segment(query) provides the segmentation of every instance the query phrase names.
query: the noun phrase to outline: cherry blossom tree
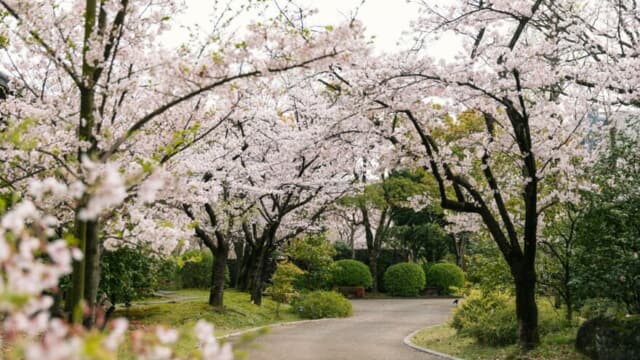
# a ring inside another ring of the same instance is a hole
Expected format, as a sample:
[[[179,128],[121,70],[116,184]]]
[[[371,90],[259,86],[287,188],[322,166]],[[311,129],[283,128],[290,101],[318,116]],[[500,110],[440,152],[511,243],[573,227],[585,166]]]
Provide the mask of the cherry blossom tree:
[[[403,164],[426,167],[437,181],[441,206],[448,210],[468,214],[468,222],[481,221],[487,228],[510,267],[516,289],[516,306],[521,346],[527,350],[538,343],[535,262],[541,213],[554,204],[577,198],[574,190],[586,186],[575,164],[581,161],[587,165],[597,155],[597,146],[589,146],[588,136],[596,137],[603,127],[592,120],[594,114],[605,113],[609,120],[607,126],[615,126],[616,115],[634,111],[632,107],[637,95],[637,20],[635,6],[631,1],[612,1],[577,3],[573,1],[479,1],[453,1],[442,6],[423,3],[421,16],[415,23],[416,48],[391,59],[372,59],[362,62],[360,69],[344,69],[334,75],[352,92],[362,94],[378,112],[372,125],[387,127],[386,138],[393,140],[406,155]],[[438,136],[447,126],[447,119],[466,111],[474,112],[480,121],[475,129],[466,135],[447,139]],[[429,46],[446,33],[460,40],[462,51],[449,61],[435,60],[428,54]]]
[[[354,166],[352,154],[372,139],[361,136],[361,130],[353,120],[359,112],[344,107],[340,100],[322,81],[322,74],[310,77],[303,73],[297,74],[290,73],[285,76],[256,85],[256,92],[252,97],[251,111],[245,112],[243,117],[238,119],[235,129],[238,140],[243,144],[237,154],[231,156],[235,169],[234,179],[228,182],[231,186],[242,190],[254,205],[251,215],[246,217],[242,223],[245,240],[243,254],[242,284],[250,289],[254,303],[260,304],[263,287],[263,272],[273,252],[283,244],[300,234],[318,227],[323,215],[336,198],[351,190],[354,184]],[[273,97],[273,91],[265,89],[282,89],[279,97]],[[213,172],[214,179],[223,177]],[[232,163],[227,161],[227,168]]]
[[[70,273],[72,269],[72,260],[83,256],[79,249],[70,247],[67,241],[57,236],[58,220],[42,210],[53,204],[67,200],[67,195],[71,190],[64,184],[52,178],[32,181],[25,198],[3,211],[0,221],[0,300],[2,351],[3,358],[46,359],[95,359],[116,358],[120,349],[127,345],[130,353],[138,358],[171,359],[181,358],[175,350],[179,335],[178,330],[159,326],[146,330],[137,330],[131,333],[131,341],[126,342],[128,322],[124,319],[116,319],[109,324],[106,332],[89,331],[80,326],[71,326],[62,319],[54,317],[50,311],[54,301],[52,296],[46,294],[56,291],[61,277]],[[188,353],[188,358],[219,359],[233,359],[230,344],[220,346],[214,335],[213,326],[201,320],[194,328],[199,346]],[[110,191],[106,185],[95,192]],[[120,173],[116,172],[108,176],[119,177]]]
[[[351,26],[309,30],[297,28],[280,16],[253,24],[242,34],[227,31],[224,26],[215,27],[204,40],[198,33],[175,52],[161,45],[160,37],[174,22],[173,16],[181,10],[179,2],[170,0],[140,2],[92,0],[68,2],[7,0],[0,3],[8,15],[3,20],[0,31],[7,40],[2,63],[11,73],[18,97],[3,104],[3,118],[9,131],[23,134],[28,141],[13,145],[3,153],[4,188],[20,191],[29,178],[51,175],[68,184],[77,184],[72,189],[83,196],[69,199],[56,214],[73,234],[85,256],[74,263],[71,307],[75,310],[74,320],[80,321],[81,299],[94,306],[98,287],[100,266],[101,231],[110,210],[122,201],[135,199],[141,183],[157,168],[215,131],[236,109],[243,86],[252,87],[245,79],[277,75],[292,69],[311,66],[326,66],[329,59],[347,53],[354,40],[359,41]],[[108,177],[115,171],[126,171],[125,178]],[[224,11],[215,24],[229,24]],[[145,190],[148,197],[157,182],[152,182]],[[104,169],[104,174],[91,178],[88,174],[101,174],[94,169]]]

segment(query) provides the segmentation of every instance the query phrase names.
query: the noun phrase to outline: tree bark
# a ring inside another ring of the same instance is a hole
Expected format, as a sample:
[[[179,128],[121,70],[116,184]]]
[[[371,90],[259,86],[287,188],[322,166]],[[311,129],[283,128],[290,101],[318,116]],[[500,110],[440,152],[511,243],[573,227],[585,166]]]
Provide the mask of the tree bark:
[[[455,249],[455,253],[457,266],[464,270],[466,269],[466,265],[464,259],[466,251],[467,239],[468,234],[462,233],[460,234],[452,236]]]
[[[101,271],[101,246],[98,232],[99,228],[98,222],[94,221],[90,221],[86,223],[86,239],[85,266],[85,276],[84,299],[89,311],[84,320],[85,326],[89,328],[93,327],[95,322],[96,308],[96,302],[99,288]]]
[[[529,350],[534,348],[539,343],[538,322],[538,311],[535,299],[535,292],[536,282],[535,269],[531,266],[525,264],[528,262],[521,262],[521,264],[512,264],[512,272],[515,281],[516,295],[516,311],[519,327],[519,337],[520,347],[524,350]]]
[[[256,305],[261,306],[262,302],[262,292],[263,288],[262,277],[262,273],[264,266],[266,253],[265,246],[261,246],[259,252],[256,257],[256,262],[251,274],[250,280],[250,284],[251,302]]]
[[[78,219],[78,214],[86,204],[88,200],[86,196],[76,209],[75,226],[75,235],[80,249],[83,253],[83,260],[74,262],[72,277],[73,281],[71,303],[67,306],[72,312],[71,320],[75,323],[87,322],[84,318],[84,311],[82,301],[84,297],[90,307],[95,303],[94,293],[97,293],[97,285],[99,281],[99,268],[100,264],[99,253],[98,234],[97,224]],[[78,161],[82,161],[84,157],[90,157],[96,152],[96,140],[93,134],[95,102],[95,86],[94,77],[95,67],[89,63],[86,54],[89,49],[89,40],[92,35],[96,21],[97,13],[97,0],[86,0],[84,31],[82,74],[81,84],[79,85],[80,97],[80,103],[78,135],[79,140],[91,142],[90,149],[78,148]],[[93,316],[89,316],[88,326],[92,325]],[[95,277],[97,272],[98,280],[88,278],[87,276]],[[93,252],[89,255],[87,251]]]
[[[223,299],[225,280],[225,271],[227,263],[228,253],[228,248],[225,246],[220,246],[214,251],[212,250],[214,256],[214,260],[212,268],[212,284],[209,297],[209,304],[217,308],[222,309],[224,304]]]
[[[378,274],[378,268],[377,264],[378,256],[378,252],[374,250],[369,250],[369,267],[372,274],[373,281],[372,284],[372,292],[377,293],[379,290],[378,281],[379,283]]]
[[[240,267],[237,278],[236,287],[238,290],[245,291],[249,289],[251,283],[250,279],[252,271],[255,261],[254,250],[250,246],[246,246],[245,248],[243,257],[239,266]]]
[[[245,255],[244,251],[245,245],[243,240],[233,241],[233,245],[236,258],[235,265],[235,277],[232,284],[233,288],[240,289],[240,285],[241,279],[240,281],[244,260],[244,255]]]
[[[82,300],[85,292],[85,272],[86,266],[84,254],[86,251],[86,231],[87,223],[78,219],[76,214],[74,235],[77,241],[79,250],[83,253],[83,257],[79,260],[75,260],[73,261],[71,294],[69,300],[70,300],[66,305],[67,311],[69,311],[71,315],[71,321],[74,323],[81,323],[83,319],[84,311],[82,304]]]

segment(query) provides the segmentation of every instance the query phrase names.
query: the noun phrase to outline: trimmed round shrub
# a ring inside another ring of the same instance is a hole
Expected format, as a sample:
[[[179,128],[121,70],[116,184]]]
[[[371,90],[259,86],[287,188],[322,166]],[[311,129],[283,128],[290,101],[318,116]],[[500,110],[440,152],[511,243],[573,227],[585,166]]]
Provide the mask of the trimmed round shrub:
[[[425,288],[425,275],[421,266],[415,263],[399,263],[389,267],[384,274],[384,283],[387,293],[393,296],[417,296],[421,290]]]
[[[214,259],[210,251],[206,250],[192,250],[184,253],[182,256],[184,262],[179,272],[182,288],[209,288],[212,284],[212,268]],[[229,284],[230,280],[228,268],[225,268],[225,284]]]
[[[435,287],[439,287],[440,294],[448,295],[452,294],[451,287],[460,288],[464,286],[464,273],[459,267],[451,263],[438,263],[429,267],[426,273],[427,286]]]
[[[346,298],[337,292],[329,291],[313,291],[303,296],[303,298],[295,303],[301,317],[309,319],[344,317],[349,317],[352,313],[352,305]]]
[[[333,273],[333,284],[339,286],[361,286],[368,288],[372,286],[372,275],[367,265],[357,260],[346,259],[344,260],[335,261],[335,267]]]

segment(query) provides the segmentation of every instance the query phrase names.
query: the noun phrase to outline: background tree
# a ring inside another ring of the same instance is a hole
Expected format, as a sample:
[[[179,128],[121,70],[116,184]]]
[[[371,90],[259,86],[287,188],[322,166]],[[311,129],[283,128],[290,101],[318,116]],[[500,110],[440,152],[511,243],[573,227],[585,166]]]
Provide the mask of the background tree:
[[[380,283],[380,274],[378,268],[378,259],[383,246],[391,236],[390,230],[393,224],[393,214],[399,207],[408,202],[411,197],[424,191],[425,186],[422,182],[422,172],[413,173],[408,171],[391,174],[392,175],[383,177],[380,181],[365,186],[359,194],[345,197],[341,199],[341,204],[358,209],[361,215],[367,247],[367,254],[373,279],[372,291],[377,293]]]
[[[9,40],[1,63],[12,72],[20,97],[2,109],[7,123],[28,127],[34,152],[21,150],[11,155],[22,164],[4,169],[11,174],[6,186],[23,187],[29,177],[52,175],[69,184],[76,183],[74,190],[82,195],[65,203],[65,211],[58,214],[68,231],[73,233],[85,255],[74,267],[71,308],[75,309],[76,322],[81,318],[81,299],[94,308],[99,280],[102,233],[106,211],[125,198],[132,200],[136,198],[137,185],[156,168],[171,160],[173,156],[206,137],[237,108],[238,93],[242,92],[239,80],[284,72],[336,56],[346,44],[358,39],[348,35],[355,27],[337,27],[308,33],[281,17],[251,27],[242,37],[226,28],[234,14],[218,9],[221,18],[213,21],[216,25],[206,37],[196,33],[192,38],[198,44],[186,43],[177,52],[163,47],[157,37],[169,28],[180,8],[175,1],[146,2],[87,0],[63,6],[58,2],[2,1],[0,4],[9,16],[3,18],[1,30]],[[111,191],[99,197],[90,197],[101,182],[118,177],[93,176],[95,168],[110,167],[130,173],[121,184],[110,184]],[[288,46],[270,50],[270,45],[284,43]],[[335,43],[342,35],[348,36]],[[198,52],[211,55],[198,56]]]
[[[576,297],[582,302],[598,294],[624,305],[628,313],[635,314],[640,312],[640,270],[638,266],[640,253],[640,222],[637,215],[640,208],[639,184],[640,174],[640,159],[638,155],[637,125],[633,127],[633,121],[625,132],[619,131],[615,140],[607,146],[608,150],[596,166],[591,169],[599,189],[584,195],[588,205],[583,209],[584,213],[576,228],[575,251],[575,275],[572,282],[576,290]]]
[[[451,243],[451,236],[447,234],[444,228],[444,219],[443,214],[435,212],[438,210],[428,206],[418,211],[411,208],[398,208],[394,210],[392,216],[393,226],[390,230],[392,237],[398,244],[398,248],[408,250],[412,260],[417,261],[421,259],[425,259],[431,262],[436,262],[442,259],[449,251]]]
[[[325,290],[329,288],[331,284],[331,278],[334,266],[333,258],[336,254],[336,251],[323,232],[316,234],[311,234],[292,240],[285,248],[285,254],[297,265],[305,272],[305,275],[298,278],[296,282],[296,287],[300,289],[315,290]]]
[[[380,112],[371,125],[386,125],[385,138],[392,139],[407,155],[405,162],[426,167],[438,183],[441,206],[445,209],[469,214],[469,222],[481,221],[485,225],[509,266],[515,285],[520,345],[528,350],[538,344],[535,265],[539,228],[539,215],[555,203],[576,196],[571,190],[583,187],[575,159],[586,162],[594,158],[583,141],[589,132],[597,137],[597,130],[589,123],[595,109],[604,109],[611,120],[615,112],[628,111],[638,89],[638,82],[602,81],[625,77],[629,68],[637,68],[639,64],[628,56],[636,52],[633,26],[638,20],[629,12],[621,12],[619,3],[606,1],[577,7],[570,1],[538,1],[501,2],[461,1],[439,6],[423,3],[424,15],[415,23],[419,41],[418,48],[392,59],[377,59],[364,62],[360,76],[357,69],[343,71],[335,75],[357,89],[352,91],[365,96]],[[446,123],[447,114],[457,114],[465,110],[476,113],[479,127],[473,133],[451,142],[443,142],[436,136]],[[462,54],[449,61],[437,61],[419,46],[431,43],[444,33],[455,34],[462,44]],[[618,32],[614,23],[623,23],[628,32]]]
[[[582,218],[584,215],[584,210],[571,203],[561,205],[554,215],[558,218],[547,224],[540,243],[542,252],[549,258],[547,260],[543,257],[539,260],[542,264],[542,269],[540,277],[540,285],[550,287],[557,297],[559,297],[566,306],[566,318],[571,322],[573,314],[575,297],[574,293],[575,261],[576,243],[578,229],[582,224]]]

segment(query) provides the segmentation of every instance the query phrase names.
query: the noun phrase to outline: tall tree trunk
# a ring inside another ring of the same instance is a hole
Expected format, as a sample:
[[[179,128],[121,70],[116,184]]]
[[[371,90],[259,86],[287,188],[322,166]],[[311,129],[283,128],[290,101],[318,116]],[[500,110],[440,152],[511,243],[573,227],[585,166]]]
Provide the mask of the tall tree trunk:
[[[223,307],[223,300],[225,280],[225,271],[227,263],[228,253],[228,247],[219,245],[218,249],[214,251],[212,250],[214,256],[214,260],[212,268],[212,284],[209,297],[209,304],[217,308],[222,309]]]
[[[235,267],[235,277],[232,284],[233,288],[240,289],[239,285],[241,281],[240,279],[241,277],[244,260],[244,254],[245,256],[244,250],[245,246],[244,241],[240,240],[233,243],[236,259],[234,267]]]
[[[258,264],[253,268],[251,276],[251,286],[250,290],[251,296],[251,302],[256,305],[261,306],[262,300],[262,270],[264,261],[262,257],[259,257]]]
[[[242,291],[248,291],[251,287],[251,280],[253,269],[256,264],[256,250],[251,246],[245,246],[245,249],[241,266],[240,271],[238,277],[237,288]]]
[[[521,348],[525,350],[529,350],[535,348],[539,341],[538,324],[538,311],[535,298],[536,277],[534,267],[527,261],[512,265],[512,273],[515,281],[516,295],[516,311],[519,327],[519,340]]]
[[[466,267],[465,263],[464,258],[466,252],[467,238],[468,235],[465,233],[461,233],[457,235],[453,235],[453,241],[455,249],[456,262],[457,266],[464,270]]]
[[[67,307],[72,310],[71,320],[75,323],[83,322],[83,310],[82,300],[87,298],[89,307],[95,303],[94,292],[97,292],[97,285],[99,281],[99,269],[100,263],[99,250],[94,250],[98,243],[98,230],[96,224],[79,219],[77,215],[83,208],[89,200],[85,197],[76,209],[75,228],[75,236],[78,241],[78,245],[83,254],[83,260],[74,262],[72,277],[73,281],[71,303]],[[82,83],[79,87],[80,93],[80,105],[78,135],[79,140],[91,142],[89,150],[82,148],[78,148],[78,160],[82,161],[84,157],[90,157],[96,152],[96,140],[93,134],[95,102],[95,82],[93,78],[95,73],[95,66],[88,62],[87,53],[89,49],[89,40],[93,33],[97,16],[97,0],[86,0],[83,49],[82,74]],[[88,275],[95,276],[97,270],[98,281],[86,278]],[[88,326],[92,326],[93,322],[90,318]],[[93,254],[87,254],[87,251],[93,251]],[[89,268],[90,274],[86,273]]]
[[[566,298],[565,301],[567,309],[566,316],[566,320],[570,322],[573,318],[573,304],[569,293]]]
[[[81,259],[73,261],[72,276],[72,286],[69,301],[66,305],[67,311],[69,311],[71,315],[71,321],[74,323],[81,323],[83,319],[84,311],[82,302],[85,291],[85,274],[86,264],[84,254],[86,251],[86,233],[87,223],[78,219],[77,213],[76,215],[74,235],[78,242],[77,246],[84,256]]]
[[[259,239],[260,244],[256,250],[254,264],[250,277],[250,286],[251,300],[253,304],[260,306],[262,302],[262,294],[263,286],[262,275],[265,264],[266,250],[266,240],[263,238]]]
[[[372,249],[370,250],[369,251],[369,267],[372,274],[373,281],[372,286],[372,292],[377,293],[379,290],[378,281],[379,283],[378,274],[378,268],[377,263],[378,257],[378,253],[376,250]]]
[[[93,327],[95,320],[97,301],[96,303],[99,286],[101,271],[101,246],[98,232],[99,226],[97,221],[90,221],[86,223],[86,242],[85,263],[85,276],[84,299],[90,312],[85,318],[84,323],[86,327]]]

